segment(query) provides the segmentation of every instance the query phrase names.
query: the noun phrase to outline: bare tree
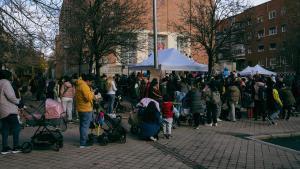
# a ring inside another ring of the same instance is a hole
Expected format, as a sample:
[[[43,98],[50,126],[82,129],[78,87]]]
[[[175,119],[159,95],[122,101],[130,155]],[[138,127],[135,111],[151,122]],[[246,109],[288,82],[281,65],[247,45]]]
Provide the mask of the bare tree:
[[[62,0],[0,0],[0,26],[8,33],[16,39],[17,39],[28,44],[32,39],[40,41],[44,45],[48,45],[52,43],[55,32],[55,26],[58,22],[57,18],[59,13]]]
[[[146,23],[146,18],[145,20],[147,9],[145,1],[133,0],[97,0],[93,3],[90,3],[87,9],[86,32],[86,39],[87,45],[90,51],[90,60],[95,61],[96,67],[96,74],[99,75],[100,71],[101,64],[103,64],[102,59],[107,56],[112,55],[118,56],[118,50],[123,47],[127,49],[138,49],[137,43],[129,43],[128,39],[129,40],[136,39],[138,33],[145,29]]]
[[[175,24],[181,34],[187,38],[193,46],[200,46],[197,49],[205,50],[208,56],[209,66],[209,75],[213,75],[212,74],[217,57],[223,48],[233,43],[232,36],[235,31],[236,33],[236,25],[241,23],[235,22],[233,17],[244,10],[249,7],[246,0],[191,0],[190,6],[185,5],[181,4],[181,23]],[[228,20],[229,22],[225,24],[227,26],[226,30],[222,32],[218,32],[220,26],[224,25],[223,20],[227,18],[232,18],[232,21]]]

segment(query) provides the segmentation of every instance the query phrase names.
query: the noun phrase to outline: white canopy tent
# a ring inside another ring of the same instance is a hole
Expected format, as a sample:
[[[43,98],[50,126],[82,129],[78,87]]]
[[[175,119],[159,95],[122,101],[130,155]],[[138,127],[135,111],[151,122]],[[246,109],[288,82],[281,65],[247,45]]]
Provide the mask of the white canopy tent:
[[[192,60],[185,56],[175,49],[174,48],[170,48],[168,49],[162,50],[158,52],[158,61],[159,69],[162,70],[183,71],[196,71],[207,72],[208,70],[208,66],[204,64],[200,64]],[[147,59],[140,63],[133,65],[129,65],[129,69],[134,70],[143,70],[150,69],[154,67],[154,56],[152,53]]]
[[[270,76],[272,75],[276,75],[276,73],[263,68],[262,66],[258,65],[257,65],[253,67],[249,67],[249,66],[242,71],[238,73],[242,76],[246,76],[258,74]]]

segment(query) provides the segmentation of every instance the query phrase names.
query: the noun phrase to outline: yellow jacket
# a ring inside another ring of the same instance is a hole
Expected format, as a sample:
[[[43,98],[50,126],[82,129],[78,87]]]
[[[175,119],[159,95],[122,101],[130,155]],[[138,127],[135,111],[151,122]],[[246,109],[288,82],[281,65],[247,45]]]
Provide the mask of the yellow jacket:
[[[92,112],[93,108],[93,102],[94,94],[91,90],[89,86],[87,85],[85,81],[79,79],[77,82],[76,90],[75,94],[76,104],[76,108],[78,112]]]
[[[281,100],[278,92],[277,89],[273,89],[273,92],[272,90],[273,93],[272,92],[273,96],[274,100],[281,106],[279,107],[283,107],[283,104]]]

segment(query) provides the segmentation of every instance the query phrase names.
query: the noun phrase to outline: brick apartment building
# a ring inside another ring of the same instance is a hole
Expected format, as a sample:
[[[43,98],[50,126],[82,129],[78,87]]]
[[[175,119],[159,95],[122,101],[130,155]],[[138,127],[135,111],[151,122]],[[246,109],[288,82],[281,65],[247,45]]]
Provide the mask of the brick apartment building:
[[[237,22],[243,19],[247,18],[248,19],[241,23],[244,23],[243,29],[239,30],[243,32],[243,43],[231,45],[231,54],[227,56],[223,54],[220,58],[220,62],[224,62],[233,61],[237,63],[237,69],[240,70],[244,68],[249,65],[252,66],[259,64],[271,70],[278,72],[287,72],[292,71],[291,67],[287,63],[287,58],[284,54],[283,50],[286,42],[287,30],[288,25],[287,18],[288,17],[285,5],[286,0],[272,0],[267,2],[251,8],[238,15],[235,16],[228,19],[232,22]]]
[[[177,0],[157,0],[157,8],[158,46],[158,50],[169,48],[175,48],[188,56],[192,56],[194,60],[200,63],[207,63],[207,57],[205,53],[194,50],[190,47],[185,47],[189,45],[184,44],[180,35],[176,31],[172,23],[178,23],[180,16],[180,5],[191,5],[192,0],[185,1]],[[66,24],[71,24],[70,21],[71,15],[69,11],[73,8],[70,4],[70,0],[64,0],[63,3],[60,18],[60,24],[59,33],[56,39],[56,45],[57,61],[60,62],[56,64],[57,69],[57,76],[78,72],[77,64],[71,63],[69,59],[64,59],[71,53],[68,50],[70,44],[68,43],[67,38],[68,32],[66,32],[65,27]],[[153,49],[152,12],[152,0],[147,0],[147,4],[149,5],[149,11],[147,14],[148,21],[147,28],[136,36],[138,40],[143,40],[146,47],[143,51],[138,50],[134,50],[120,53],[122,60],[120,61],[124,64],[138,63],[146,59]],[[110,64],[115,62],[117,60],[110,57],[105,62]]]

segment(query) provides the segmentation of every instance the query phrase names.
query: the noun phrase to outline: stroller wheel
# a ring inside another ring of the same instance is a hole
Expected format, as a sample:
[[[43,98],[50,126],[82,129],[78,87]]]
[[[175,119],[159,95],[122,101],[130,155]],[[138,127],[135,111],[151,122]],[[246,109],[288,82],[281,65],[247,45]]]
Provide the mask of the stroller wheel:
[[[63,118],[59,120],[59,123],[57,127],[63,132],[67,130],[67,119]]]
[[[125,144],[126,142],[126,134],[123,134],[120,138],[119,142],[120,140],[120,143]]]
[[[60,146],[59,142],[55,142],[57,143],[54,143],[54,148],[53,146],[55,152],[56,150],[58,152],[60,148]]]
[[[109,142],[109,140],[107,136],[106,135],[102,135],[98,137],[98,141],[101,146],[106,146]]]
[[[191,126],[193,125],[193,120],[192,119],[188,119],[188,123],[190,127]]]
[[[25,153],[30,153],[31,152],[33,147],[31,143],[32,142],[24,142],[21,147],[22,148],[22,152]]]
[[[63,148],[63,141],[59,141],[59,142],[58,145],[59,143],[59,148]]]
[[[132,134],[138,134],[138,130],[137,126],[133,126],[135,125],[131,126],[130,130]]]

